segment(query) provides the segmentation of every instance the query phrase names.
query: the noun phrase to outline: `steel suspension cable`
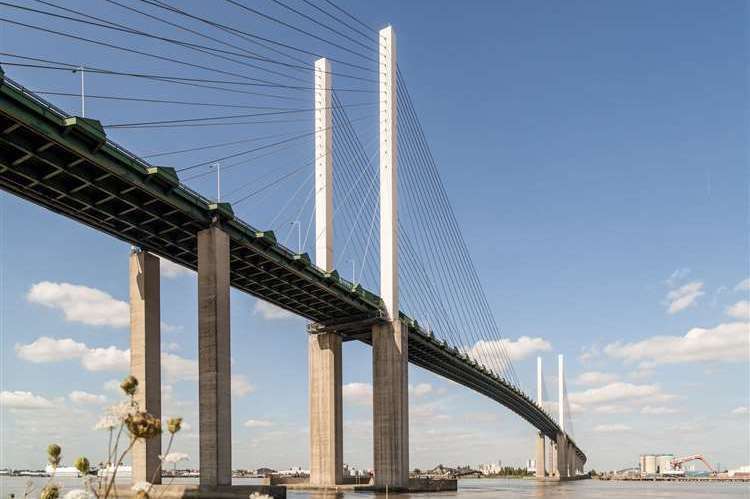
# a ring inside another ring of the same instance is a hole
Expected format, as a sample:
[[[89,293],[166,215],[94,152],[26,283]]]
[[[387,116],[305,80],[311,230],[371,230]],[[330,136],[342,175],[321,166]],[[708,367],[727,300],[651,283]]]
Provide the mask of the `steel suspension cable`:
[[[497,358],[506,366],[502,369],[509,378],[518,385],[517,375],[516,375],[507,355],[501,350],[505,350],[502,341],[498,338],[491,342],[488,342],[490,347],[496,350],[500,350],[500,354]],[[413,111],[413,107],[407,105],[406,113],[407,119],[407,123],[414,118]],[[403,87],[401,93],[404,97],[404,101],[408,104],[411,102],[407,90]],[[441,195],[440,197],[448,200],[442,188],[442,183],[438,180],[437,184],[441,189],[437,192]],[[473,274],[470,268],[474,265],[467,265],[464,261],[464,267],[468,269],[467,275],[470,277],[475,277],[475,270]],[[419,136],[418,145],[424,147],[423,131]],[[450,209],[448,221],[454,222],[455,217]],[[428,159],[428,161],[423,164],[429,168],[435,170],[434,163],[434,159],[431,167]],[[457,236],[463,239],[456,223],[450,224],[458,230]],[[459,254],[461,253],[465,253],[465,243],[463,252],[461,252],[459,248]],[[420,151],[423,156],[425,151]],[[431,182],[435,183],[434,178]],[[481,306],[480,306],[480,313],[482,308]],[[421,130],[418,127],[417,130]],[[472,284],[476,284],[473,281]]]

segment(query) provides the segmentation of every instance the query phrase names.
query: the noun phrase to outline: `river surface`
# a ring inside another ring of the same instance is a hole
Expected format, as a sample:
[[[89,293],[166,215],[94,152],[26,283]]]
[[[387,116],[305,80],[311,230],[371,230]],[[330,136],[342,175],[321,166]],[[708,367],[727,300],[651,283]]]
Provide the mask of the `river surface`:
[[[693,499],[734,498],[750,498],[750,483],[724,482],[631,482],[588,480],[562,483],[538,483],[532,480],[494,479],[460,480],[458,492],[448,492],[428,494],[390,494],[388,498],[441,499],[454,497],[471,499],[518,498],[627,499],[684,498]],[[319,492],[288,491],[288,499],[364,499],[371,498],[384,499],[386,494],[364,493],[342,493],[338,494]],[[28,477],[4,477],[0,478],[0,499],[6,499],[12,494],[21,499]],[[80,487],[80,479],[62,479],[57,481],[63,485],[63,495],[67,491]],[[42,478],[32,478],[36,493],[29,496],[35,498],[48,479]],[[258,483],[258,480],[246,479],[234,479],[235,484]],[[189,480],[179,480],[183,484]]]

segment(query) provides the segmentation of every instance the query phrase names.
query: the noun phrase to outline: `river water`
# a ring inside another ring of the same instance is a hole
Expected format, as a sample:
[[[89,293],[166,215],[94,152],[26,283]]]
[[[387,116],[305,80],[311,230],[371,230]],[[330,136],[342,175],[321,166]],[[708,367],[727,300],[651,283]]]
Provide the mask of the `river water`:
[[[447,492],[431,494],[390,494],[388,498],[441,499],[457,497],[471,499],[519,498],[624,499],[686,498],[691,499],[734,498],[750,498],[750,483],[724,482],[633,482],[588,480],[560,483],[538,483],[532,480],[496,479],[484,479],[480,480],[460,480],[458,492]],[[288,498],[293,499],[384,499],[386,494],[364,493],[343,493],[338,494],[319,492],[288,491]],[[28,479],[23,477],[4,477],[0,478],[0,499],[7,499],[12,493],[17,498],[23,497],[23,492]],[[63,485],[63,492],[80,487],[80,479],[63,479],[58,481]],[[29,497],[38,497],[39,490],[48,479],[37,478],[32,479],[37,491]],[[235,484],[257,483],[256,480],[235,479]]]

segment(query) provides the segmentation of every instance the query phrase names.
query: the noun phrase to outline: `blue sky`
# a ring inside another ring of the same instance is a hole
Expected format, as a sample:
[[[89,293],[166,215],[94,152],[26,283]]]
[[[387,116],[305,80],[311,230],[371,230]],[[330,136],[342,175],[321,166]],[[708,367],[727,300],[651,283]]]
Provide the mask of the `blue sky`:
[[[392,23],[398,33],[399,62],[492,307],[515,356],[515,366],[526,387],[532,388],[536,353],[544,357],[549,393],[553,393],[556,354],[565,353],[576,437],[596,468],[619,468],[634,464],[643,452],[701,453],[729,468],[747,463],[750,452],[748,383],[749,283],[746,36],[747,8],[745,2],[477,2],[468,6],[448,1],[402,3],[389,1],[341,3],[374,26]],[[99,413],[119,396],[106,383],[123,376],[122,354],[128,345],[127,323],[120,319],[127,294],[127,245],[6,194],[0,195],[2,252],[2,412],[0,466],[41,466],[46,443],[61,442],[67,460],[103,447],[104,436],[90,434]],[[307,346],[304,321],[277,312],[240,293],[232,293],[234,464],[239,467],[307,465]],[[414,466],[502,461],[521,465],[532,453],[532,429],[508,410],[414,367],[411,371],[411,461]],[[190,426],[177,445],[196,459],[197,388],[191,373],[196,353],[195,275],[165,267],[162,285],[163,348],[170,356],[164,414],[183,414]],[[126,70],[207,77],[206,73],[0,24],[2,52]],[[345,345],[345,461],[362,467],[371,465],[370,350],[362,345]],[[136,153],[145,154],[248,137],[245,129],[116,130],[109,135]],[[88,75],[87,93],[238,102],[226,95]],[[186,109],[88,100],[86,114],[105,123],[177,119],[198,112]],[[305,142],[224,176],[227,190],[282,166],[312,160],[311,141]],[[283,203],[304,181],[301,177],[235,209],[250,224],[267,228]],[[32,90],[78,92],[78,75],[5,66],[6,73]],[[82,34],[214,66],[218,61],[94,28],[75,27]],[[151,30],[158,27],[121,9],[83,0],[64,5]],[[243,28],[322,51],[328,48],[249,18]],[[190,2],[185,7],[231,24],[239,19],[232,9]],[[3,8],[3,17],[62,29],[70,24]],[[308,122],[251,128],[253,134],[305,132]],[[376,120],[360,109],[358,128],[366,144],[372,144]],[[215,151],[168,157],[175,167],[216,157]],[[79,111],[76,98],[49,97],[66,110]],[[212,176],[189,184],[213,196]],[[278,220],[293,218],[302,197]],[[258,0],[256,8],[278,13],[267,1]],[[203,115],[225,114],[216,110],[198,111]],[[372,99],[366,93],[347,102]],[[243,97],[247,103],[271,101]]]

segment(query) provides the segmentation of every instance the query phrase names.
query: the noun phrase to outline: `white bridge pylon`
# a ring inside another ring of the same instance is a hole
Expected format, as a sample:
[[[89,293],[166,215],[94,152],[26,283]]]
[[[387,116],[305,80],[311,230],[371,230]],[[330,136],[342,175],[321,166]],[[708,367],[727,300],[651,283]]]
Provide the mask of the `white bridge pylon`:
[[[396,38],[393,28],[389,26],[379,31],[380,206],[380,294],[385,306],[386,322],[372,325],[373,385],[373,442],[375,486],[381,488],[408,489],[409,474],[408,403],[408,328],[401,324],[399,317],[398,266],[397,90]],[[317,486],[333,486],[342,483],[343,463],[342,414],[342,359],[341,338],[333,332],[311,334],[309,338],[309,387],[311,484]],[[327,272],[333,271],[333,136],[331,63],[324,58],[315,63],[315,201],[316,265]]]
[[[561,353],[558,357],[558,395],[557,399],[558,411],[558,424],[561,430],[556,439],[549,442],[550,455],[548,462],[546,458],[547,440],[543,433],[539,432],[536,437],[535,456],[536,468],[535,475],[538,480],[547,477],[563,480],[572,478],[583,473],[583,465],[578,457],[574,447],[565,431],[565,417],[566,397],[564,367],[564,358]],[[544,383],[542,361],[542,357],[537,357],[537,403],[545,412],[547,403],[544,399]]]

